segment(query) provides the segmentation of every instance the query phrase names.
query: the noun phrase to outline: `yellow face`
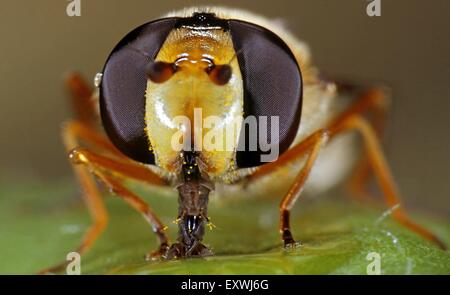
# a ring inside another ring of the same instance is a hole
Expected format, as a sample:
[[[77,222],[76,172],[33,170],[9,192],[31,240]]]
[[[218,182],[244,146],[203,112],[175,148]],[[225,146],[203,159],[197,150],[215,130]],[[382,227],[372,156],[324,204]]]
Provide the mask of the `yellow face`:
[[[237,146],[241,123],[243,118],[243,81],[231,38],[229,33],[219,29],[201,30],[193,30],[186,28],[172,30],[156,57],[155,61],[176,64],[177,70],[170,78],[163,82],[156,83],[148,79],[146,91],[146,111],[145,118],[147,134],[156,159],[156,164],[170,173],[176,173],[181,160],[179,146],[174,146],[174,142],[181,144],[186,137],[181,137],[190,131],[191,144],[198,152],[200,160],[205,164],[204,171],[212,178],[225,174],[234,166],[235,150]],[[227,65],[231,68],[231,76],[224,85],[215,84],[207,69],[212,65],[218,66]]]

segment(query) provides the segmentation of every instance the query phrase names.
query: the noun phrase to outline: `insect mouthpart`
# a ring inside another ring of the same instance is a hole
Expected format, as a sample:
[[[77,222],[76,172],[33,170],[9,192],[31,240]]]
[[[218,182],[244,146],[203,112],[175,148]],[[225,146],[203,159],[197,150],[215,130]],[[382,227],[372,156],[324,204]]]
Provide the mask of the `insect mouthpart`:
[[[198,227],[201,216],[189,215],[186,219],[186,227],[189,232],[191,232],[195,231]]]
[[[202,175],[197,160],[198,155],[193,152],[183,152],[183,162],[181,174],[181,184],[177,187],[179,194],[178,230],[178,243],[173,244],[166,255],[169,258],[197,256],[203,256],[212,254],[211,250],[206,246],[201,243],[205,232],[205,226],[208,222],[207,212],[207,208],[209,197],[209,192],[213,189]]]

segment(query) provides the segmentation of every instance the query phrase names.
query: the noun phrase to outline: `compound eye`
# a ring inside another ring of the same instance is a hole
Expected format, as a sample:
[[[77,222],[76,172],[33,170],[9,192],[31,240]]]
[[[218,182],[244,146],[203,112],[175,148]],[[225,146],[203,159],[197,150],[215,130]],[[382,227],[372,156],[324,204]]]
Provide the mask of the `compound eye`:
[[[166,18],[147,23],[137,28],[124,37],[114,49],[110,55],[104,67],[102,80],[100,86],[100,109],[103,126],[112,143],[122,152],[130,158],[143,163],[154,164],[154,155],[151,149],[145,128],[145,91],[149,77],[153,81],[160,83],[168,79],[172,74],[171,66],[164,63],[153,62],[167,36],[174,27],[177,20],[176,18]]]
[[[166,81],[175,73],[177,69],[175,65],[172,63],[168,63],[160,61],[155,61],[157,62],[151,62],[147,65],[146,69],[146,73],[148,78],[155,83],[162,83]]]
[[[257,118],[266,117],[270,123],[272,115],[278,117],[279,121],[278,143],[279,155],[287,150],[295,138],[300,122],[302,99],[302,82],[300,69],[295,57],[289,47],[279,36],[265,28],[254,24],[238,20],[229,20],[229,26],[234,48],[236,52],[244,83],[244,113],[246,117],[253,116]],[[267,153],[260,150],[255,151],[241,150],[236,152],[236,159],[238,167],[253,167],[265,164],[261,160],[261,155]],[[238,143],[249,142],[249,131],[242,133]],[[267,142],[273,143],[270,132],[267,135]],[[258,138],[261,129],[258,125]],[[271,126],[267,126],[267,130],[271,130]]]
[[[206,72],[207,72],[209,76],[213,83],[217,85],[222,86],[228,83],[231,77],[232,73],[232,69],[230,65],[217,65],[219,66],[214,66],[207,68]]]

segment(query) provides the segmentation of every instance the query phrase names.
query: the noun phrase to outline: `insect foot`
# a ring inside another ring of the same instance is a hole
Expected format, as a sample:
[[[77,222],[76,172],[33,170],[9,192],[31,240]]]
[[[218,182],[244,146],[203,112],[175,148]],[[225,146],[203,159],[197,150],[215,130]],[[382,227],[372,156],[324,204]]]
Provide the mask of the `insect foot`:
[[[298,248],[302,245],[301,242],[296,242],[293,238],[291,233],[290,230],[286,229],[283,232],[282,237],[284,244],[284,249],[287,250],[293,250]]]
[[[181,243],[175,243],[170,247],[165,256],[165,258],[169,260],[172,259],[184,258],[195,257],[199,257],[212,256],[213,254],[212,250],[207,246],[199,242],[197,242],[192,245],[188,245]]]
[[[168,244],[161,244],[158,249],[147,254],[144,257],[146,261],[151,261],[160,260],[164,258],[165,258],[167,251],[168,253],[169,248]]]
[[[287,251],[292,251],[296,249],[301,247],[302,245],[302,243],[300,242],[292,241],[294,242],[290,243],[284,245],[284,249]]]

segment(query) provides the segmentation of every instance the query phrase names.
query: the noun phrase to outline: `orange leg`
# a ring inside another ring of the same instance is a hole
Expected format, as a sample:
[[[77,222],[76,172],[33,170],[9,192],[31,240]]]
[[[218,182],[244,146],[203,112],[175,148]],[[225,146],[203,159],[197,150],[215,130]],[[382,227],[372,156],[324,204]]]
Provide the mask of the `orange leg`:
[[[122,179],[119,175],[136,180],[146,182],[153,185],[163,186],[167,184],[161,178],[143,166],[128,163],[109,158],[82,148],[76,148],[71,151],[69,156],[73,164],[80,164],[86,167],[109,187],[112,191],[135,209],[143,214],[145,219],[151,224],[154,231],[160,238],[162,244],[167,243],[167,239],[163,231],[165,227],[159,219],[147,204],[137,196],[123,186]]]
[[[78,145],[78,139],[86,138],[97,142],[96,138],[101,136],[91,136],[80,131],[85,126],[92,128],[96,120],[95,107],[92,88],[83,80],[79,74],[75,73],[70,73],[66,79],[66,85],[70,93],[72,105],[78,121],[68,122],[62,132],[65,145],[68,151]],[[83,167],[74,165],[73,168],[81,186],[84,192],[83,197],[85,203],[93,220],[93,223],[85,234],[81,243],[77,250],[80,253],[84,252],[91,247],[92,244],[105,228],[108,220],[108,215],[104,205],[98,188],[90,173]],[[67,262],[62,262],[50,268],[42,270],[38,273],[46,273],[60,271],[67,265]]]
[[[345,185],[347,190],[350,192],[350,196],[357,201],[369,201],[373,199],[372,194],[367,191],[366,186],[370,178],[371,174],[370,168],[370,164],[366,153],[364,153],[361,158],[357,163],[351,175],[347,181]]]
[[[165,181],[142,165],[130,161],[118,151],[115,148],[106,138],[91,127],[80,121],[70,121],[64,125],[63,132],[63,137],[66,148],[70,152],[69,157],[81,186],[84,191],[83,197],[86,204],[93,219],[93,223],[83,238],[77,252],[81,254],[91,248],[93,244],[106,227],[108,216],[101,194],[94,179],[92,174],[89,169],[93,171],[96,175],[129,204],[143,214],[146,219],[151,223],[153,229],[160,239],[161,245],[161,250],[167,243],[167,239],[162,230],[164,227],[154,213],[145,203],[132,193],[125,189],[117,180],[119,175],[137,180],[146,182],[153,185],[165,185]],[[79,145],[80,140],[96,148],[100,151],[104,151],[114,155],[115,159],[95,153],[83,148],[72,148]],[[51,268],[41,271],[41,273],[60,271],[66,266],[67,262],[63,262]],[[106,170],[111,174],[107,175]]]
[[[442,249],[447,249],[446,245],[437,237],[427,229],[413,222],[408,215],[405,208],[402,203],[400,195],[395,186],[389,167],[379,144],[376,133],[368,122],[360,116],[356,115],[350,115],[347,119],[343,120],[330,129],[332,134],[335,134],[351,130],[356,130],[362,135],[367,153],[369,161],[374,171],[375,177],[379,186],[382,190],[385,202],[389,208],[397,207],[397,209],[393,211],[392,215],[395,220],[409,229],[436,244]]]
[[[389,98],[385,92],[380,90],[375,89],[364,93],[357,98],[355,104],[343,115],[362,113],[366,111],[371,115],[371,122],[378,137],[381,139],[384,129],[389,102]],[[366,187],[371,175],[371,169],[367,154],[364,150],[364,152],[353,171],[353,172],[346,184],[346,188],[350,191],[352,197],[359,201],[366,201],[371,199],[371,194],[368,192]]]
[[[159,176],[151,171],[143,165],[136,164],[115,159],[96,153],[84,148],[75,148],[69,152],[69,157],[74,164],[84,164],[89,165],[91,169],[105,170],[117,177],[119,175],[129,178],[148,183],[152,185],[164,186],[167,183]]]
[[[295,179],[294,182],[288,192],[283,199],[280,205],[280,230],[285,246],[290,247],[295,245],[295,242],[292,236],[290,228],[290,211],[295,204],[310,173],[321,148],[324,146],[328,139],[328,132],[324,130],[320,130],[311,136],[311,142],[302,146],[304,148],[298,150],[299,155],[304,154],[309,151],[309,154],[305,164]]]
[[[350,115],[360,114],[366,111],[366,110],[375,106],[379,106],[379,108],[384,108],[387,104],[386,97],[382,90],[374,89],[366,92],[348,110],[344,112],[338,117],[328,124],[328,127],[340,124],[343,120],[347,119]],[[274,162],[268,163],[260,167],[257,171],[248,177],[250,181],[271,173],[275,169],[282,167],[287,163],[294,161],[304,155],[305,147],[311,147],[315,140],[314,136],[310,136],[288,150],[284,153]]]
[[[79,120],[69,120],[63,123],[63,134],[64,140],[68,149],[72,148],[80,144],[80,140],[89,145],[93,148],[108,152],[116,157],[127,160],[130,160],[125,156],[112,144],[110,140],[105,137],[105,135],[99,132],[93,127]]]
[[[97,119],[96,102],[92,88],[88,84],[78,73],[70,73],[66,79],[66,85],[70,93],[72,105],[72,107],[75,113],[75,117],[80,121],[90,126],[94,126]]]
[[[363,139],[369,162],[375,174],[376,179],[383,193],[387,206],[391,208],[395,206],[397,209],[393,211],[393,218],[406,227],[427,239],[434,242],[442,249],[446,249],[445,244],[438,238],[428,230],[412,221],[407,214],[405,209],[402,204],[400,196],[395,186],[390,170],[382,152],[375,132],[367,120],[359,115],[349,114],[346,118],[336,121],[325,130],[319,130],[293,148],[294,152],[287,155],[284,159],[280,157],[283,162],[304,156],[309,152],[309,155],[303,168],[299,173],[289,191],[280,204],[280,230],[284,242],[286,246],[292,246],[295,242],[291,233],[289,221],[289,213],[299,196],[320,149],[326,141],[327,135],[332,139],[335,136],[344,132],[352,131],[356,131],[360,133]]]
[[[71,151],[70,156],[72,163],[85,165],[101,180],[118,196],[124,200],[128,204],[136,210],[140,212],[151,225],[153,230],[157,235],[160,241],[160,253],[167,248],[168,244],[167,236],[164,232],[166,228],[151,208],[140,198],[129,190],[122,184],[122,180],[118,176],[118,174],[135,180],[144,181],[153,185],[165,185],[163,180],[144,167],[114,160],[82,148],[77,148]]]
[[[360,133],[364,143],[367,160],[374,172],[377,182],[383,193],[386,204],[391,208],[395,206],[397,209],[392,213],[393,218],[406,227],[436,244],[445,250],[446,246],[436,236],[426,229],[410,220],[404,208],[401,203],[401,198],[396,188],[387,163],[385,159],[378,141],[376,132],[368,122],[360,114],[371,105],[370,101],[380,99],[380,92],[377,90],[370,90],[365,95],[366,99],[361,100],[340,116],[331,122],[326,129],[317,131],[286,152],[275,162],[269,163],[263,166],[254,173],[249,179],[254,179],[266,175],[274,170],[283,166],[287,163],[297,160],[304,156],[308,155],[305,165],[296,177],[289,191],[280,204],[280,229],[285,245],[290,246],[295,243],[290,230],[289,213],[297,200],[305,183],[320,149],[325,144],[327,134],[331,140],[337,135],[344,132],[352,131],[356,131]]]
[[[73,168],[81,186],[84,192],[83,195],[83,199],[93,220],[93,222],[83,237],[81,243],[75,252],[81,254],[87,251],[92,245],[100,234],[102,233],[106,226],[108,221],[108,215],[102,199],[101,194],[90,172],[85,168],[87,167],[73,165]],[[68,262],[64,261],[47,269],[42,270],[38,273],[42,274],[58,272],[62,270],[66,267],[67,263]]]

